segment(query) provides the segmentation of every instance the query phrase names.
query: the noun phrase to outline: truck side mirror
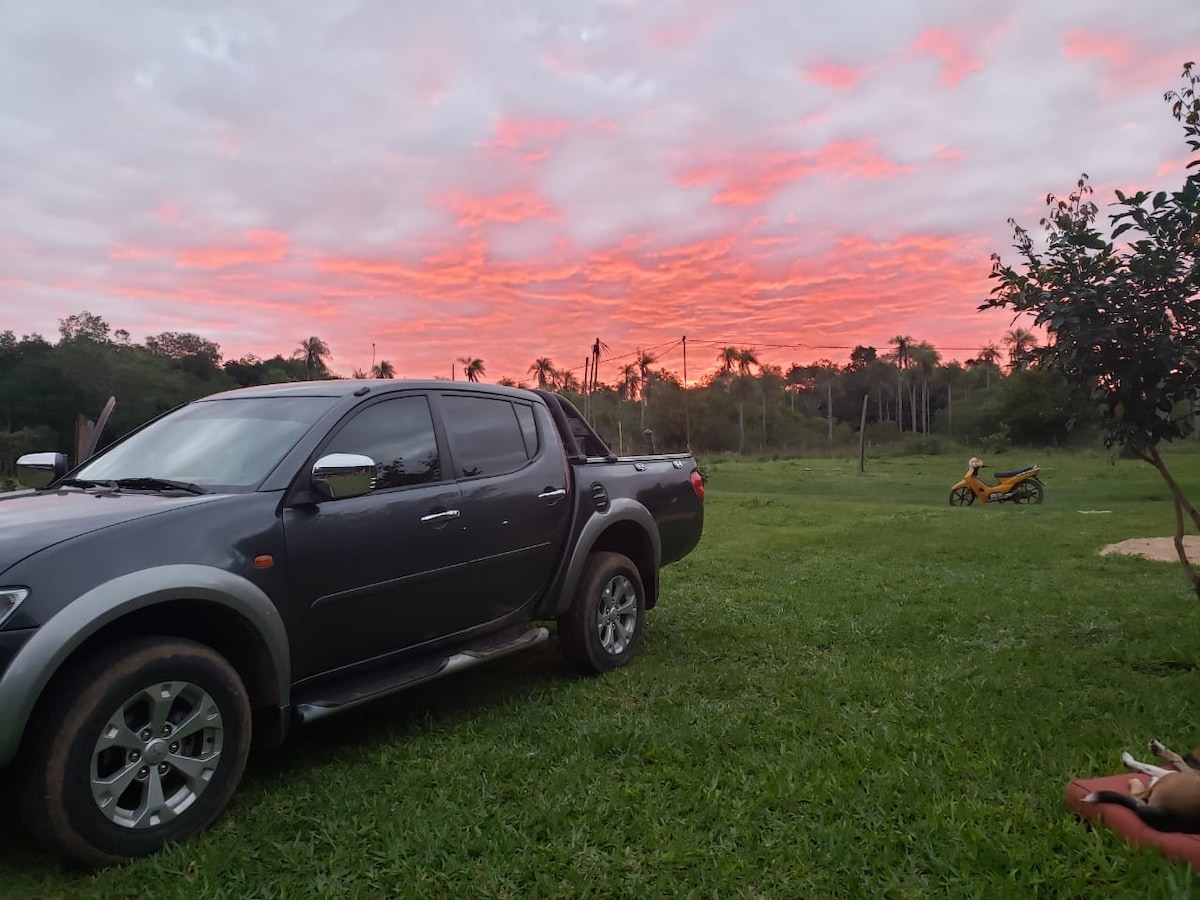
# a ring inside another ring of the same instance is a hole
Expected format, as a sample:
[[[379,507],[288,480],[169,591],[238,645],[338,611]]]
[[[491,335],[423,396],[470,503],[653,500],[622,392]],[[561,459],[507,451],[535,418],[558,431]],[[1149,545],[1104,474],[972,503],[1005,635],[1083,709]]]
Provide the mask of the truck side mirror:
[[[43,452],[22,455],[18,459],[16,465],[17,479],[22,485],[38,489],[44,488],[65,474],[67,470],[66,456],[60,452]]]
[[[376,463],[369,457],[361,454],[333,453],[321,457],[314,465],[312,471],[312,485],[317,494],[328,500],[334,500],[365,495],[373,489],[376,470]]]

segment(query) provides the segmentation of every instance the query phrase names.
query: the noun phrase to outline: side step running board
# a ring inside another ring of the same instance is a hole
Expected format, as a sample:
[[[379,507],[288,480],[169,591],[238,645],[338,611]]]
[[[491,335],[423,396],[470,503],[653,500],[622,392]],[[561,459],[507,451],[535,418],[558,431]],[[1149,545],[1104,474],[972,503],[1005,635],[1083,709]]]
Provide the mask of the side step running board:
[[[549,638],[549,631],[543,626],[515,633],[506,632],[473,646],[464,647],[451,655],[414,661],[357,678],[350,682],[327,686],[321,696],[302,699],[294,705],[294,710],[300,721],[306,724],[434,679],[540,644]]]

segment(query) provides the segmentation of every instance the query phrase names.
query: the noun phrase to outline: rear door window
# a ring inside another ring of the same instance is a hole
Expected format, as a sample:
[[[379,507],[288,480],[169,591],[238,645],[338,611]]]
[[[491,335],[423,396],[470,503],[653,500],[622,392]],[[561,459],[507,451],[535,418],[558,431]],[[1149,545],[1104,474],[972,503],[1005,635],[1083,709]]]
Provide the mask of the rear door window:
[[[519,422],[527,453],[530,459],[537,454],[538,444],[535,416],[533,408],[527,404],[515,403],[513,405]]]
[[[507,399],[475,396],[442,395],[439,399],[451,452],[454,461],[455,477],[464,478],[498,475],[515,471],[525,465],[533,454],[527,447],[526,440],[514,404]]]

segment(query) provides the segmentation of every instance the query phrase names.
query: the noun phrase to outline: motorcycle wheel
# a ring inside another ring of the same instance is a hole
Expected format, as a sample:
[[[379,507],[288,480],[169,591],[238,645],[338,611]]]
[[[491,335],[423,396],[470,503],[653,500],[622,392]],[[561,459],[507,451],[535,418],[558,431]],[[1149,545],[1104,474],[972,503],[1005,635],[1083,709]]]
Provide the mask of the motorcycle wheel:
[[[951,490],[949,497],[949,504],[952,506],[969,506],[973,504],[976,498],[970,488],[964,487]]]
[[[1017,486],[1013,492],[1013,502],[1018,503],[1023,503],[1042,504],[1044,497],[1044,488],[1041,482],[1036,479],[1028,479]]]

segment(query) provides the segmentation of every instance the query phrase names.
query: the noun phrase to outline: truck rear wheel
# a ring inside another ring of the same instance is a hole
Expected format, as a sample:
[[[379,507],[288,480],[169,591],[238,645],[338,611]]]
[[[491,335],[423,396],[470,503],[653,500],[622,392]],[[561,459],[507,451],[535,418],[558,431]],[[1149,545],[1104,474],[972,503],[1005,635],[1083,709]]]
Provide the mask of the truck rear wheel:
[[[597,674],[624,665],[635,655],[641,642],[645,616],[645,591],[639,571],[629,558],[616,552],[594,552],[588,556],[575,596],[567,613],[558,619],[558,633],[561,648],[569,664],[581,674]]]
[[[251,738],[250,706],[244,686],[233,667],[212,649],[187,640],[148,637],[122,642],[85,659],[51,690],[36,714],[21,750],[21,812],[27,826],[38,841],[59,855],[88,866],[102,866],[154,852],[169,842],[185,841],[203,830],[224,810],[244,771]]]

